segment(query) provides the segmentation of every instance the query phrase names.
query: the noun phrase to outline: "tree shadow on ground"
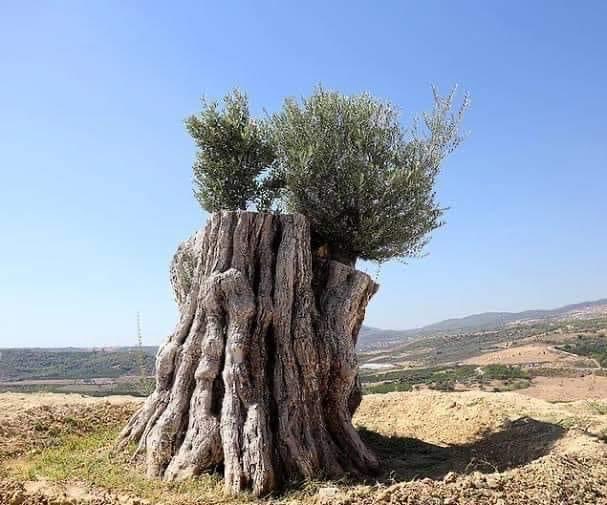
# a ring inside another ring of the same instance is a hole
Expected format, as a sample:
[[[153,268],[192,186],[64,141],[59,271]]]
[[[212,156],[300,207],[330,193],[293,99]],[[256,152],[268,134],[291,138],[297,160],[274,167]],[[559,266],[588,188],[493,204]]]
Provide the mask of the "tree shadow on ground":
[[[375,482],[389,483],[422,478],[442,479],[447,472],[468,473],[475,471],[486,473],[500,472],[527,464],[549,453],[555,442],[565,434],[566,430],[559,425],[536,420],[527,416],[508,423],[501,431],[487,433],[479,439],[469,444],[445,446],[441,446],[416,439],[396,436],[386,436],[364,429],[359,430],[362,439],[376,454],[380,460],[381,466],[380,474],[371,480]]]

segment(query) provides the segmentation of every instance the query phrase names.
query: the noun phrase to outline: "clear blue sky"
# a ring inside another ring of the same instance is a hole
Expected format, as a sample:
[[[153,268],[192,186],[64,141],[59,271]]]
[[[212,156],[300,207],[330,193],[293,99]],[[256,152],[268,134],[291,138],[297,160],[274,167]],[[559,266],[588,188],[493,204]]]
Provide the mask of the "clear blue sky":
[[[156,344],[173,329],[176,313],[168,285],[168,264],[177,244],[206,220],[191,194],[193,146],[183,127],[183,119],[198,108],[200,95],[219,96],[236,85],[247,91],[256,110],[276,110],[286,95],[307,95],[317,82],[349,94],[367,90],[402,107],[404,121],[431,105],[430,84],[446,89],[456,82],[471,92],[473,103],[464,125],[471,134],[463,147],[447,161],[439,187],[440,203],[450,207],[446,226],[435,233],[424,259],[385,265],[380,278],[382,288],[368,310],[366,324],[389,328],[409,328],[445,318],[485,311],[542,308],[607,296],[607,122],[607,3],[600,1],[457,1],[415,1],[357,2],[153,2],[113,1],[1,2],[0,11],[0,346],[34,346],[135,344],[135,313],[141,310],[146,343]]]

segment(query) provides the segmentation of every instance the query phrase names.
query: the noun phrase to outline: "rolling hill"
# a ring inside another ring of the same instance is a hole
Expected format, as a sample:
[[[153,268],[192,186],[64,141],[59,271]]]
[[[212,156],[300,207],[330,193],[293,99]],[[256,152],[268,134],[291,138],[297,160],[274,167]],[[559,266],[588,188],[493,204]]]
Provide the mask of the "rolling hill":
[[[0,349],[0,381],[52,379],[84,379],[130,375],[151,374],[154,366],[155,346],[141,347],[74,348]],[[579,303],[549,310],[531,310],[520,312],[490,312],[472,315],[460,318],[449,319],[416,329],[402,330],[381,329],[363,325],[359,335],[357,349],[360,353],[378,350],[385,350],[412,342],[425,337],[493,330],[505,327],[547,320],[578,319],[607,316],[607,298],[595,301]]]
[[[539,310],[530,310],[519,312],[488,312],[471,315],[459,318],[451,318],[416,329],[400,330],[387,330],[363,326],[359,335],[358,346],[359,351],[367,351],[389,347],[415,340],[422,337],[440,334],[451,334],[463,332],[485,331],[498,329],[508,325],[534,322],[544,320],[581,319],[603,315],[607,315],[607,297],[599,300],[579,303],[563,306],[555,309]]]

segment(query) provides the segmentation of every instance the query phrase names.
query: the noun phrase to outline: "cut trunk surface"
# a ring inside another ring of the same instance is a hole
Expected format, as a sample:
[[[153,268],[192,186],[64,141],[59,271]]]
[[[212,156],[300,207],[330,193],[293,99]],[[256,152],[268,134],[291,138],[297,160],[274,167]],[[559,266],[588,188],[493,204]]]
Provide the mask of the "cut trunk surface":
[[[247,489],[259,496],[276,490],[291,481],[367,474],[377,470],[378,462],[352,426],[352,416],[360,401],[357,361],[354,349],[367,304],[378,288],[369,276],[341,263],[311,256],[309,224],[302,215],[278,215],[249,212],[223,212],[212,215],[205,228],[180,245],[171,264],[171,280],[181,315],[175,331],[158,351],[156,366],[156,388],[120,434],[120,443],[136,442],[149,476],[178,480],[223,467],[226,489],[233,494]]]

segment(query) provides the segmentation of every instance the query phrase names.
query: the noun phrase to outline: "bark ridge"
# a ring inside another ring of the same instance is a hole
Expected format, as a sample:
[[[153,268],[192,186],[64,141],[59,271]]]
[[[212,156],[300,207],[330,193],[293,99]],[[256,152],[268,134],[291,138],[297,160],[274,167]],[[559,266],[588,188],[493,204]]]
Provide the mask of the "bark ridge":
[[[223,466],[226,491],[233,493],[248,490],[259,496],[272,492],[291,480],[341,477],[345,474],[366,474],[377,469],[377,459],[363,443],[350,420],[360,401],[357,360],[354,349],[367,304],[379,286],[367,275],[341,263],[312,257],[308,222],[302,215],[226,212],[213,213],[205,228],[180,245],[171,264],[171,281],[180,314],[175,331],[158,351],[156,362],[156,388],[121,433],[119,443],[137,442],[137,455],[144,458],[148,476],[169,479],[181,479]]]

